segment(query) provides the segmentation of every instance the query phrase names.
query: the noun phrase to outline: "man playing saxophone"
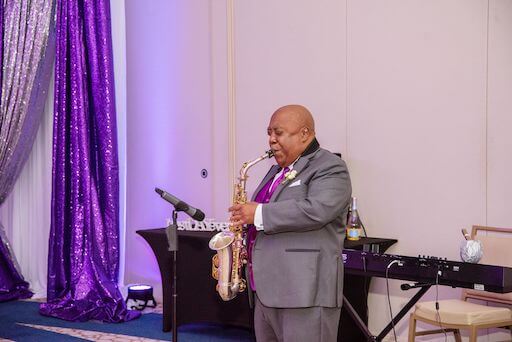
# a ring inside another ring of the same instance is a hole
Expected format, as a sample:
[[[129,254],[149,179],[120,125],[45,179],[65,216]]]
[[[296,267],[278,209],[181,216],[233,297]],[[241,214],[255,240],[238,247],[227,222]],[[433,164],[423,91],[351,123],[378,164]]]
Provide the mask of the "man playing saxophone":
[[[347,213],[351,195],[351,185],[347,167],[342,159],[320,147],[315,135],[315,127],[312,115],[305,107],[298,105],[288,105],[278,109],[272,116],[267,130],[270,146],[277,164],[272,167],[257,188],[251,202],[230,206],[231,222],[236,225],[248,225],[249,279],[250,288],[255,292],[255,304],[254,325],[257,341],[336,341],[342,302],[343,264],[341,257]]]

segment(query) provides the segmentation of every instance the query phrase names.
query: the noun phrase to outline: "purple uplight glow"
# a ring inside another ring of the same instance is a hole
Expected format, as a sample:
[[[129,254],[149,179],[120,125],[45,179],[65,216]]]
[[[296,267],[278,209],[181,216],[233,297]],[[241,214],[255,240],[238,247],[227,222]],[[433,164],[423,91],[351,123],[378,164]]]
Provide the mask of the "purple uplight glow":
[[[125,282],[142,282],[152,284],[155,289],[160,289],[160,274],[153,253],[145,241],[136,234],[136,230],[164,227],[172,212],[173,207],[155,194],[154,188],[159,187],[207,213],[211,207],[212,189],[210,178],[201,178],[201,169],[207,169],[211,175],[212,155],[210,146],[212,137],[210,68],[209,55],[208,6],[192,5],[188,3],[163,0],[148,1],[126,1],[127,73],[127,202],[126,261]]]

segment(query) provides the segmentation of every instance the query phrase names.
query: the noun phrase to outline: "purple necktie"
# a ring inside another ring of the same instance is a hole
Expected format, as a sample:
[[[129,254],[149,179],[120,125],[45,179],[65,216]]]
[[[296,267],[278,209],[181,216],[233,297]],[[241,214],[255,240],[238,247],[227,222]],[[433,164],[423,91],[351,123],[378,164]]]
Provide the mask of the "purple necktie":
[[[255,199],[255,202],[262,203],[268,203],[273,193],[277,187],[282,181],[285,175],[290,170],[287,166],[285,168],[276,180],[272,184],[273,178],[270,179],[262,188],[257,195]]]
[[[268,182],[262,187],[255,198],[255,202],[260,203],[268,203],[273,193],[277,187],[282,181],[286,174],[290,169],[287,167],[285,167],[280,176],[273,182],[274,178],[270,178]],[[253,276],[252,267],[252,249],[253,249],[257,233],[257,228],[253,225],[249,225],[248,228],[247,241],[248,249],[247,247],[248,255],[249,277],[249,281],[252,289],[256,290]]]

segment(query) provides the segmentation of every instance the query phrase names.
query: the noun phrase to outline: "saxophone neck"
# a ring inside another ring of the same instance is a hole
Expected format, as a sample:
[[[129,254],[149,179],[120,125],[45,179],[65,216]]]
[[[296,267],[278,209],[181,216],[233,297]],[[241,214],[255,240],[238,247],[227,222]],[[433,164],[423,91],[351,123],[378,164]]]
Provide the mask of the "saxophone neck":
[[[265,159],[270,158],[274,155],[272,150],[267,150],[264,154],[253,160],[252,161],[248,161],[243,164],[241,169],[240,171],[240,175],[239,180],[245,184],[245,182],[247,178],[247,173],[249,169],[250,168],[254,165]]]

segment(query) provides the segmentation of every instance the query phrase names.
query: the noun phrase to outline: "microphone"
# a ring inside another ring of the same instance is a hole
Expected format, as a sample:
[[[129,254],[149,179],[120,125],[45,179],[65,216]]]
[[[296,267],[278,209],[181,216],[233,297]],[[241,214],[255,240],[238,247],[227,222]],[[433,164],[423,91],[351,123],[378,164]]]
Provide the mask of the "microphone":
[[[406,290],[410,290],[408,289],[423,287],[431,286],[434,284],[430,283],[404,283],[406,284],[401,284],[400,288],[405,291]]]
[[[158,188],[155,188],[155,191],[165,200],[170,203],[174,205],[175,209],[179,211],[183,211],[192,218],[197,221],[203,221],[206,215],[200,210],[189,205],[183,201],[174,196],[169,193]]]

